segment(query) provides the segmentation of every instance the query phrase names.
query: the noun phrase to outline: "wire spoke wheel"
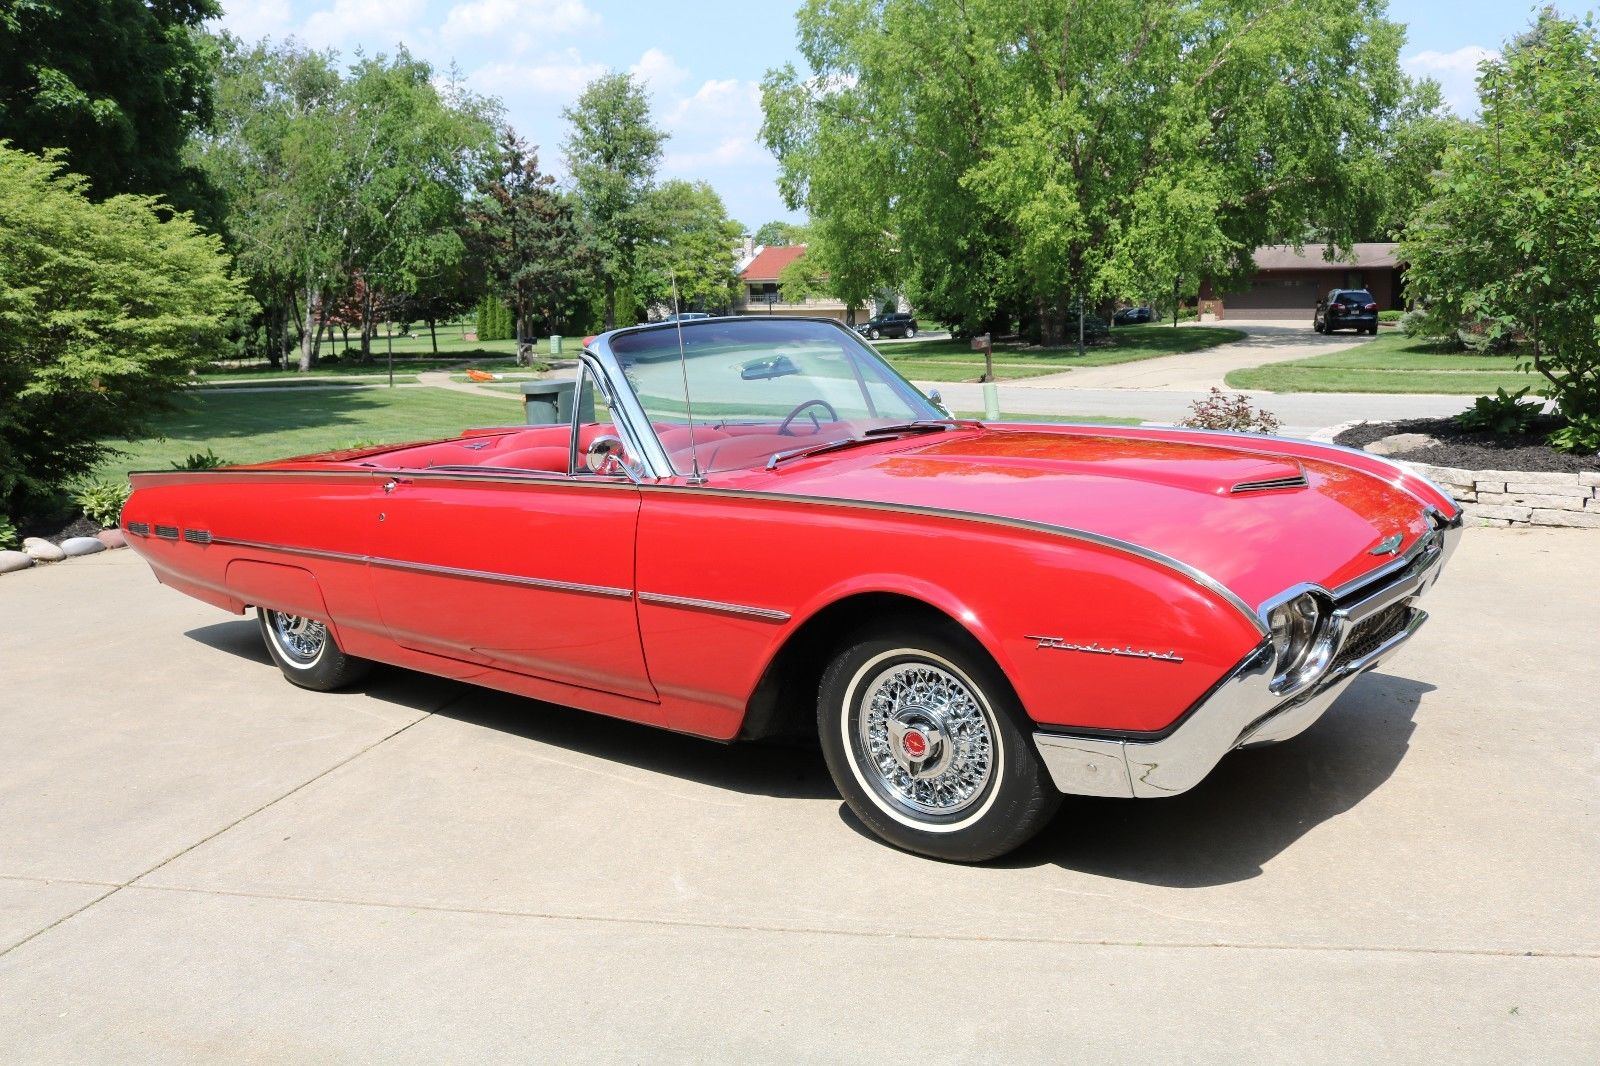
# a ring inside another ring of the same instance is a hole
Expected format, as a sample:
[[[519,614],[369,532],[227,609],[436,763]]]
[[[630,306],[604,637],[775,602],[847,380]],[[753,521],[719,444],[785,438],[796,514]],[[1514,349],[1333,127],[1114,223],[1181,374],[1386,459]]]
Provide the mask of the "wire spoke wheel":
[[[879,672],[862,691],[855,738],[858,760],[874,790],[891,803],[913,816],[942,820],[959,815],[983,797],[995,770],[995,736],[991,714],[966,680],[930,662],[899,662]]]
[[[324,623],[310,618],[273,611],[269,613],[271,634],[281,654],[295,665],[308,666],[314,663],[320,658],[328,643],[328,633]]]

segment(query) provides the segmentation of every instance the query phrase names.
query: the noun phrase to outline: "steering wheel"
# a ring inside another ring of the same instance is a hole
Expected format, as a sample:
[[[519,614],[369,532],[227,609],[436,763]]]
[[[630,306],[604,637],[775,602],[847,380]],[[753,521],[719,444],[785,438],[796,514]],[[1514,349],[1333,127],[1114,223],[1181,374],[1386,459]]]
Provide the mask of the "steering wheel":
[[[826,410],[832,421],[841,421],[838,412],[826,399],[812,398],[800,403],[783,419],[777,431],[781,435],[796,435],[790,432],[790,425],[799,415],[813,407],[820,407]],[[821,421],[814,412],[811,416],[815,429],[820,430],[821,426]]]

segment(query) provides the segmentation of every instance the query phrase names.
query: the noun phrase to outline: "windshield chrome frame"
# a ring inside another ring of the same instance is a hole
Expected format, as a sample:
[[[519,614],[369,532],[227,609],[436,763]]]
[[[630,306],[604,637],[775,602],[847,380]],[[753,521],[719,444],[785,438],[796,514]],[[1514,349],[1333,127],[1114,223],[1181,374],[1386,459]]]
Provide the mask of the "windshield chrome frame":
[[[871,356],[895,383],[930,409],[933,420],[946,421],[949,417],[848,326],[834,319],[791,315],[779,316],[741,316],[733,315],[679,322],[650,323],[613,330],[591,338],[584,348],[580,360],[592,362],[611,394],[611,410],[613,419],[623,431],[630,449],[637,442],[637,454],[650,476],[657,480],[690,476],[676,471],[648,415],[628,381],[611,343],[613,338],[626,334],[676,331],[680,326],[691,329],[714,323],[754,320],[758,322],[789,321],[826,324],[838,329],[855,351]]]

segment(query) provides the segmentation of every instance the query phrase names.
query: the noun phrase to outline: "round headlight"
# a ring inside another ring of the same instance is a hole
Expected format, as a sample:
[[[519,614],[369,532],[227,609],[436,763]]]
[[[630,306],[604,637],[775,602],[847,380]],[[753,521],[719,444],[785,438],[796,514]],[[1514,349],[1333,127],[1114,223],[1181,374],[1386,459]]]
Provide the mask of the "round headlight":
[[[1311,663],[1313,649],[1317,646],[1322,619],[1322,606],[1320,600],[1312,593],[1303,593],[1273,608],[1268,617],[1271,641],[1275,656],[1273,688],[1282,688],[1296,684]]]

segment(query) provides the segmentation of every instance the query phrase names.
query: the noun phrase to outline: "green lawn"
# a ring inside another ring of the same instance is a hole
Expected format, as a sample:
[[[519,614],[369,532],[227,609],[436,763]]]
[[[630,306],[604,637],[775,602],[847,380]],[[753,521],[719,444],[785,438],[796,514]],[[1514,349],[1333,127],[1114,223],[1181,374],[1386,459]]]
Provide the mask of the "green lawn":
[[[256,375],[239,379],[212,380],[203,378],[193,387],[206,390],[254,389],[267,388],[275,389],[328,388],[344,385],[352,387],[383,387],[387,385],[388,379],[386,374],[360,375],[370,381],[352,381],[332,380],[325,375],[311,376],[301,375],[283,376],[275,375]],[[403,373],[398,365],[394,379],[395,384],[413,384],[418,380],[415,374]]]
[[[1209,348],[1243,339],[1246,335],[1238,330],[1207,326],[1172,327],[1151,325],[1113,328],[1107,343],[1089,347],[1080,359],[1074,346],[1057,349],[1026,348],[1019,346],[997,347],[993,355],[997,379],[1005,380],[1058,373],[1078,367],[1106,366]],[[936,340],[875,345],[876,349],[904,375],[915,380],[946,381],[975,381],[983,373],[984,353],[972,351],[968,341]]]
[[[437,356],[433,351],[426,332],[408,338],[394,337],[395,373],[461,368],[469,365],[488,370],[514,369],[515,342],[509,340],[482,342],[464,340],[458,328],[440,331]],[[308,373],[312,375],[386,375],[388,371],[388,353],[383,337],[374,338],[372,364],[359,364],[359,346],[353,343],[347,352],[339,342],[323,348],[323,354],[336,353],[340,356],[336,362],[322,362]],[[207,377],[304,378],[297,369],[275,370],[263,363],[245,364],[222,362],[201,371]],[[564,343],[562,358],[575,358],[582,338],[569,338]],[[549,360],[549,339],[542,339],[533,346],[539,358]]]
[[[1344,351],[1229,373],[1225,381],[1231,388],[1286,392],[1424,393],[1482,395],[1503,387],[1510,391],[1538,382],[1532,375],[1515,370],[1518,358],[1515,354],[1489,355],[1448,351],[1426,341],[1393,332]]]
[[[165,417],[157,428],[160,435],[133,442],[113,442],[126,453],[110,459],[96,473],[97,478],[122,476],[132,470],[163,469],[193,453],[211,450],[227,463],[250,463],[344,447],[359,442],[399,442],[452,436],[469,427],[521,423],[521,408],[502,400],[435,389],[353,389],[310,392],[189,394],[180,400],[180,409]]]
[[[1063,415],[1008,413],[1002,413],[998,422],[1041,423],[1073,423],[1120,426],[1141,425],[1143,420],[1133,418],[1087,415]],[[984,413],[979,411],[956,412],[956,418],[984,420]]]

